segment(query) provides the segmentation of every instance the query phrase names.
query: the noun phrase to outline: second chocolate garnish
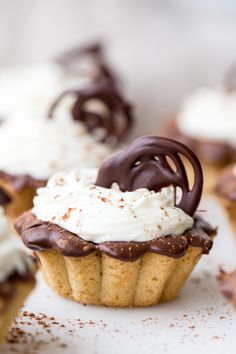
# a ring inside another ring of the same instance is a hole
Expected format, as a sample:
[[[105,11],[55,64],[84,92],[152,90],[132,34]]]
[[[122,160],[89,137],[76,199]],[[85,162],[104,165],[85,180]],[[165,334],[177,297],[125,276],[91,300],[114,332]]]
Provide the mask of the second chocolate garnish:
[[[101,43],[93,43],[93,44],[75,47],[63,53],[54,60],[64,67],[75,75],[83,75],[84,70],[86,75],[95,82],[102,81],[108,82],[115,87],[117,85],[117,81],[115,76],[108,64],[106,62],[104,53],[104,49]],[[84,69],[87,67],[87,70]],[[89,66],[90,70],[88,70]]]
[[[192,216],[195,212],[197,208],[201,198],[203,183],[202,169],[199,161],[195,154],[185,145],[177,141],[165,138],[153,136],[148,136],[137,139],[127,147],[127,148],[105,160],[100,167],[96,181],[96,185],[109,189],[114,182],[118,184],[121,191],[133,191],[140,188],[146,188],[158,192],[164,187],[172,186],[176,189],[178,186],[182,191],[181,201],[176,202],[176,206],[182,209],[188,214]],[[188,178],[181,156],[183,156],[191,163],[194,173],[194,181],[192,189],[190,189]]]
[[[53,117],[54,113],[56,109],[63,99],[69,95],[75,96],[75,102],[72,107],[71,112],[73,119],[81,122],[85,125],[89,132],[93,132],[101,128],[104,132],[100,140],[105,141],[110,137],[114,137],[118,141],[122,140],[126,135],[130,129],[133,120],[131,107],[124,99],[115,87],[106,82],[101,82],[89,84],[81,89],[70,89],[63,92],[52,105],[49,112],[49,117]],[[90,110],[88,104],[92,102],[97,102],[104,107],[103,108],[92,110]]]

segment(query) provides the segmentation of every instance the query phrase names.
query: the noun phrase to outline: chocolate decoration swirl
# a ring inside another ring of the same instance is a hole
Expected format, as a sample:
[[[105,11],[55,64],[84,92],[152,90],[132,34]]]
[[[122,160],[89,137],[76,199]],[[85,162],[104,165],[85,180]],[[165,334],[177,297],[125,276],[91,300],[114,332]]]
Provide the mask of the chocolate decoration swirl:
[[[146,188],[150,190],[158,191],[163,188],[171,185],[175,188],[180,187],[182,191],[182,196],[180,201],[176,206],[182,209],[188,214],[192,216],[196,210],[200,201],[203,183],[202,169],[199,161],[193,152],[186,146],[176,141],[165,138],[153,136],[146,136],[136,140],[124,150],[110,157],[103,162],[99,170],[97,178],[96,185],[109,189],[114,182],[118,183],[119,187],[122,191],[133,191],[139,188]],[[184,165],[181,159],[180,154],[188,159],[193,167],[195,178],[192,190],[190,191],[188,179]],[[169,158],[175,167],[172,166],[167,158]]]
[[[234,172],[234,170],[236,171],[236,163],[225,168],[220,176],[218,181],[215,187],[215,192],[220,196],[226,199],[227,201],[235,203],[236,201],[236,172]]]
[[[216,230],[212,228],[202,220],[198,218],[195,219],[194,227],[190,230],[186,231],[183,235],[178,236],[172,235],[159,238],[145,242],[105,242],[98,244],[86,241],[81,238],[77,235],[70,232],[53,223],[40,221],[30,211],[23,214],[15,223],[15,228],[20,235],[25,245],[32,250],[40,251],[52,249],[56,250],[65,256],[78,257],[86,256],[94,252],[103,252],[112,257],[118,259],[125,261],[134,261],[146,253],[151,252],[160,254],[176,258],[183,256],[190,245],[197,247],[201,247],[204,254],[208,254],[213,244],[212,237],[216,234]]]
[[[72,49],[67,51],[56,58],[56,62],[63,66],[75,74],[80,74],[76,69],[76,64],[78,65],[81,61],[87,58],[94,61],[95,70],[96,72],[94,77],[92,77],[93,81],[98,81],[102,80],[110,83],[110,85],[116,86],[116,79],[114,74],[106,63],[104,56],[104,51],[102,45],[99,43],[94,43],[94,44],[76,47]]]
[[[122,140],[128,132],[131,126],[133,120],[131,111],[131,107],[118,92],[115,88],[106,82],[100,82],[91,84],[79,90],[71,89],[64,91],[51,106],[48,116],[53,117],[55,110],[64,98],[69,95],[73,95],[76,96],[76,100],[71,110],[72,116],[75,121],[79,121],[85,124],[89,132],[94,131],[99,128],[103,128],[107,134],[103,139],[103,141],[110,136],[115,136],[118,141]],[[99,101],[104,104],[108,111],[108,116],[105,117],[102,113],[89,112],[85,107],[87,102],[94,99]],[[122,120],[122,126],[119,126],[118,121],[119,115]]]
[[[12,199],[11,198],[7,192],[0,186],[0,206],[5,206],[10,203]]]

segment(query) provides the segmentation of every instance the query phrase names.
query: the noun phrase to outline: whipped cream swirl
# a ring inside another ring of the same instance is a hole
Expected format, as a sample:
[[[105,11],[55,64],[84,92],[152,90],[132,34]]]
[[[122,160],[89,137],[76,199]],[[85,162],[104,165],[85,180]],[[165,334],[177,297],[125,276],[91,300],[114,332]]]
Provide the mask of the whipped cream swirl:
[[[193,226],[193,218],[188,215],[182,210],[174,206],[174,191],[172,187],[164,188],[157,193],[144,188],[136,190],[132,192],[122,192],[116,183],[109,189],[96,186],[95,182],[98,170],[90,168],[91,169],[81,169],[72,173],[60,173],[56,174],[49,179],[47,186],[38,190],[37,195],[34,199],[34,206],[32,212],[41,221],[53,223],[77,235],[87,241],[98,243],[109,241],[133,241],[142,242],[168,235],[180,235]]]
[[[30,271],[34,272],[35,266],[33,262],[31,257],[22,250],[18,244],[16,236],[12,235],[8,221],[5,215],[2,207],[0,207],[0,283],[5,281],[10,276],[15,273],[15,272],[21,276],[25,275]]]
[[[20,119],[8,119],[1,124],[0,135],[0,149],[1,153],[0,164],[0,170],[13,175],[27,174],[36,179],[47,179],[53,174],[59,171],[65,171],[81,167],[95,167],[99,165],[101,161],[111,153],[111,148],[107,145],[96,141],[95,137],[88,133],[82,123],[73,121],[72,119],[30,119],[22,115]]]
[[[178,114],[177,119],[178,128],[183,134],[201,140],[209,140],[214,142],[225,143],[236,148],[236,92],[226,92],[222,89],[215,89],[203,88],[189,97],[183,104]]]

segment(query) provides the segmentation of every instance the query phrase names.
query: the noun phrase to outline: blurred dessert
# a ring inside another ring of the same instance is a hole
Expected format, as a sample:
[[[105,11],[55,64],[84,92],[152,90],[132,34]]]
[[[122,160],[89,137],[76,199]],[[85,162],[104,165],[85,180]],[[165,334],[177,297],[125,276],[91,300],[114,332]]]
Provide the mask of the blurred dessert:
[[[199,161],[189,148],[173,140],[151,136],[138,139],[125,149],[104,161],[99,169],[80,169],[72,173],[58,173],[51,177],[46,187],[38,189],[33,209],[25,213],[16,221],[15,226],[25,245],[36,252],[45,280],[54,291],[60,295],[82,303],[121,307],[126,306],[149,306],[174,299],[201,256],[209,253],[213,243],[212,239],[217,231],[195,214],[201,197],[203,178]],[[179,154],[185,156],[193,166],[195,177],[193,189],[189,189],[185,168]]]
[[[204,190],[207,192],[212,192],[217,179],[218,174],[227,163],[236,162],[236,122],[235,118],[236,112],[236,91],[229,91],[225,89],[202,88],[188,97],[183,103],[177,115],[168,128],[166,134],[179,140],[190,146],[200,159],[202,163],[205,180],[205,185]]]
[[[215,192],[224,207],[233,230],[235,235],[236,235],[236,164],[232,164],[228,166],[227,166],[218,177],[218,180],[215,187]]]
[[[0,164],[0,186],[10,198],[10,202],[7,208],[7,215],[13,219],[32,206],[32,199],[37,188],[45,184],[49,177],[57,171],[67,171],[79,167],[98,166],[103,159],[112,153],[115,147],[112,142],[120,140],[129,129],[131,121],[131,116],[129,108],[120,97],[111,91],[107,92],[96,86],[83,91],[76,92],[75,108],[73,118],[70,114],[56,115],[52,118],[48,117],[40,119],[29,119],[23,115],[20,119],[9,118],[1,124],[0,135],[0,147],[1,151]],[[91,100],[96,100],[107,109],[107,114],[101,111],[100,107],[84,108]],[[116,115],[123,119],[122,128],[115,126]]]
[[[220,276],[219,274],[218,279],[220,283],[220,289],[223,295],[232,303],[236,310],[236,269],[233,271],[228,273],[222,270],[220,272]]]
[[[35,286],[34,274],[36,269],[35,264],[31,256],[28,255],[15,244],[15,237],[11,235],[10,227],[9,227],[7,219],[5,216],[2,208],[0,208],[0,342],[3,341],[9,326],[17,315],[22,305],[26,298]]]
[[[53,60],[47,61],[29,66],[16,67],[12,67],[1,69],[0,74],[0,121],[12,116],[17,118],[19,113],[31,115],[31,118],[46,116],[49,108],[52,103],[61,92],[72,87],[80,88],[89,83],[105,80],[111,82],[115,85],[117,81],[111,69],[107,63],[103,47],[99,44],[95,44],[90,46],[82,46],[68,51]]]
[[[104,63],[100,46],[96,46],[77,50],[77,65],[82,59],[90,62],[93,58],[93,65],[90,65],[90,69],[76,70],[77,79],[81,79],[80,84],[72,85],[65,90],[60,86],[58,90],[54,90],[54,99],[50,95],[50,105],[42,103],[44,111],[47,105],[47,112],[40,116],[41,108],[41,103],[36,104],[33,98],[31,104],[37,108],[34,112],[30,109],[19,109],[2,121],[0,129],[0,147],[1,151],[0,164],[0,186],[10,196],[10,202],[6,210],[9,217],[14,219],[24,211],[32,208],[32,199],[37,188],[45,184],[50,176],[59,171],[67,171],[79,167],[98,166],[103,159],[108,156],[127,135],[132,123],[132,115],[131,108],[122,95],[114,77],[110,70]],[[66,58],[57,59],[57,63],[71,71],[68,58],[73,58],[73,53],[68,53]],[[0,103],[1,101],[1,87],[0,89]],[[59,96],[55,96],[60,91]]]

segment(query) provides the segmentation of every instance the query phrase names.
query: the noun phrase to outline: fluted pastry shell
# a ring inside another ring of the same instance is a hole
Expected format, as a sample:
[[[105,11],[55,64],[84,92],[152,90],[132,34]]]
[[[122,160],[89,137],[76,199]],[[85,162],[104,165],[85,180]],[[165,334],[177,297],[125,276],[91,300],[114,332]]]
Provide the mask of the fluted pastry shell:
[[[179,293],[185,281],[196,265],[202,254],[202,248],[190,246],[184,256],[177,258],[167,256],[154,253],[147,253],[134,261],[124,261],[110,257],[104,253],[98,251],[83,257],[70,257],[61,255],[57,250],[35,251],[39,259],[44,278],[47,283],[57,294],[84,304],[89,304],[104,305],[110,307],[141,307],[157,305],[158,303],[173,300]]]

